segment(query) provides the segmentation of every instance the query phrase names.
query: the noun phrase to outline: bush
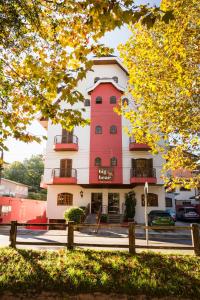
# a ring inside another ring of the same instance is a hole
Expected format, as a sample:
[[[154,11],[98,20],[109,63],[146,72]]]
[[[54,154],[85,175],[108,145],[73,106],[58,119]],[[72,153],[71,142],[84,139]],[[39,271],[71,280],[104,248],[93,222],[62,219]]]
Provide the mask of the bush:
[[[65,210],[64,216],[65,220],[69,221],[73,221],[78,224],[82,222],[81,221],[84,215],[84,210],[80,208],[76,207],[78,208],[74,207],[76,208],[72,208],[66,211]]]
[[[101,219],[100,222],[103,223],[107,223],[108,219],[108,216],[106,214],[102,214],[104,215],[101,215]]]

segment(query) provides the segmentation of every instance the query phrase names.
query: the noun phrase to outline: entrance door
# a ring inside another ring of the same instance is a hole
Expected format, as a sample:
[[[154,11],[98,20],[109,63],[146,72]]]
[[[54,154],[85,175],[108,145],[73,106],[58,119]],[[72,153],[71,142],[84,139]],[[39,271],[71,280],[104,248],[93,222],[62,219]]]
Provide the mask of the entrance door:
[[[71,177],[72,175],[72,159],[64,159],[60,160],[60,177]]]
[[[108,193],[108,213],[113,214],[118,214],[120,210],[119,211],[120,198],[119,193]]]
[[[96,213],[98,212],[101,207],[102,209],[102,193],[92,193],[91,196],[91,213]]]
[[[68,131],[64,129],[62,129],[62,143],[73,143],[73,131]]]

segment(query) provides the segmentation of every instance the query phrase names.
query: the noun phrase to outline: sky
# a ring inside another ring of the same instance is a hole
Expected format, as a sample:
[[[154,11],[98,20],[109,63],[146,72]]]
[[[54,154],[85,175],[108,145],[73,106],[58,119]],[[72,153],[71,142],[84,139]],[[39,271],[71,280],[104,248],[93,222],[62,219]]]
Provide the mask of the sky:
[[[10,138],[6,144],[9,150],[4,153],[4,158],[5,162],[11,163],[14,161],[22,161],[26,158],[30,158],[32,155],[41,154],[45,154],[46,141],[42,141],[40,144],[35,142],[31,143],[26,143],[18,141],[14,139]],[[125,43],[128,39],[130,35],[130,31],[128,30],[127,26],[122,26],[124,27],[118,28],[111,32],[106,33],[104,37],[100,41],[106,44],[106,45],[115,49],[115,54],[118,55],[117,46],[121,43]],[[40,137],[46,134],[46,130],[41,126],[36,119],[28,129],[28,131]],[[142,0],[135,1],[136,5],[149,3],[151,6],[155,5],[159,6],[160,0],[148,0],[150,1]]]

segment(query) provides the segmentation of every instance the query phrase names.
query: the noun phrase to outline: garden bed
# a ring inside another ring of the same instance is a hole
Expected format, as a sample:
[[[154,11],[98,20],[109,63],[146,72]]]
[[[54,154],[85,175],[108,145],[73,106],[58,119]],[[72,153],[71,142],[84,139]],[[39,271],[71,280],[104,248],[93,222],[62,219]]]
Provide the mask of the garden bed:
[[[92,294],[101,292],[107,297],[109,293],[122,294],[125,300],[126,295],[148,295],[148,297],[168,297],[172,299],[175,297],[193,299],[200,299],[200,258],[193,256],[164,255],[148,252],[135,255],[120,252],[83,250],[67,251],[68,250],[50,251],[39,251],[3,248],[0,251],[0,288],[1,300],[5,292],[10,293],[10,297],[14,294],[17,300],[17,294],[24,294],[31,295],[36,298],[39,294],[46,292],[59,294],[78,295],[86,293]]]

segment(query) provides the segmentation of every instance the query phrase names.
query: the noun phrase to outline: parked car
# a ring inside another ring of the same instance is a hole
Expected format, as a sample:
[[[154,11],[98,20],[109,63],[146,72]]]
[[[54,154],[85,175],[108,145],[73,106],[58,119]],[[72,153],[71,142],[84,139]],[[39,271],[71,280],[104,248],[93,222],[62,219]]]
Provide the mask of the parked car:
[[[177,219],[183,221],[198,221],[196,222],[200,221],[200,216],[194,207],[190,206],[191,207],[187,206],[189,207],[184,207],[178,208],[177,213]]]
[[[172,225],[172,227],[175,223],[173,219],[168,212],[160,210],[152,210],[148,215],[148,224],[151,226],[167,226]]]
[[[177,218],[176,217],[176,211],[175,210],[170,208],[171,209],[166,209],[166,212],[169,213],[169,214],[172,218],[174,221],[175,223]]]

